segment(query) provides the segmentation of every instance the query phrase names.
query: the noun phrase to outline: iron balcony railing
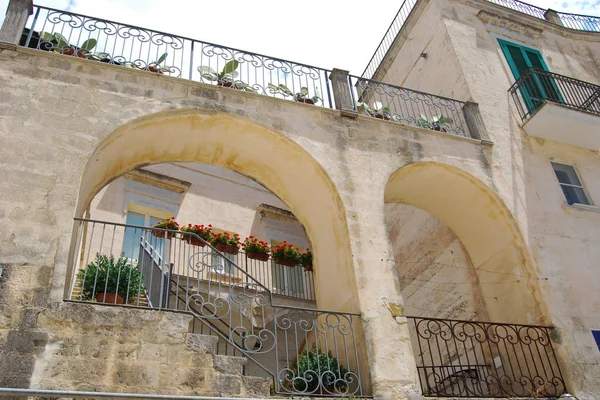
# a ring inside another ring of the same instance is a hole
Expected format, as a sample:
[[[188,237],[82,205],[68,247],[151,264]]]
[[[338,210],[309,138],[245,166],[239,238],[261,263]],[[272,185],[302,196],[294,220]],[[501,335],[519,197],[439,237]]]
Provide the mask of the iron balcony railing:
[[[494,397],[499,398],[512,397],[555,398],[566,392],[566,386],[551,341],[551,328],[542,326],[524,325],[414,317],[408,317],[420,381],[423,395],[435,397]]]
[[[275,393],[280,394],[364,397],[367,393],[368,376],[362,373],[365,351],[359,314],[294,307],[273,304],[273,293],[269,285],[273,276],[267,278],[252,276],[250,267],[238,265],[236,261],[247,257],[235,258],[222,253],[198,236],[184,232],[76,218],[77,247],[75,251],[70,301],[92,302],[96,304],[132,306],[186,312],[193,316],[192,332],[213,335],[219,338],[218,350],[220,354],[240,356],[252,361],[245,366],[245,374],[273,378]]]
[[[367,116],[385,120],[468,137],[471,137],[462,108],[467,103],[449,98],[434,95],[405,88],[354,76],[349,76],[349,82],[351,91],[357,112]]]
[[[135,26],[35,5],[34,12],[27,22],[21,42],[23,46],[135,69],[217,85],[223,87],[266,95],[334,109],[328,70],[290,61],[223,46]]]
[[[511,95],[523,120],[534,114],[545,102],[550,101],[571,108],[600,115],[600,86],[565,76],[538,69],[530,69],[519,78],[508,90]]]
[[[398,34],[402,29],[405,23],[415,6],[418,0],[405,0],[393,20],[366,67],[361,76],[368,79],[373,78]],[[600,32],[600,17],[557,12],[563,26],[571,29],[594,32]],[[487,1],[543,20],[547,20],[546,14],[547,10],[533,5],[516,0],[487,0]]]

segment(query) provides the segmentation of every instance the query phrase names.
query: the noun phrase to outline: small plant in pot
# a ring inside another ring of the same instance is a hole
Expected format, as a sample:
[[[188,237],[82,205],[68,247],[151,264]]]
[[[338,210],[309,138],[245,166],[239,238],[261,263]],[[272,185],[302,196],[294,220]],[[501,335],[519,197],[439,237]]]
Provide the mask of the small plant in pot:
[[[305,253],[301,254],[300,259],[300,263],[304,268],[307,271],[313,271],[313,260],[312,253],[310,249],[306,249]]]
[[[288,88],[283,84],[275,85],[269,82],[268,86],[270,90],[274,93],[280,92],[285,96],[293,96],[294,101],[303,103],[308,104],[317,104],[320,99],[318,89],[315,89],[316,94],[313,97],[309,96],[309,91],[308,87],[301,87],[300,92],[294,93]]]
[[[172,231],[178,231],[180,228],[179,224],[174,220],[174,217],[171,217],[158,223],[152,226],[152,228],[158,228],[152,230],[152,234],[156,237],[161,238],[165,238],[168,240],[172,238],[175,232],[169,232]],[[160,229],[166,229],[170,231],[159,230]]]
[[[311,350],[302,352],[299,356],[297,361],[297,365],[293,372],[296,378],[293,383],[294,389],[299,392],[306,393],[330,394],[333,393],[346,393],[348,390],[348,386],[345,380],[349,371],[333,356],[331,350],[326,353],[317,348],[314,343]]]
[[[113,255],[108,256],[97,253],[94,261],[90,262],[84,270],[79,271],[77,278],[82,281],[82,300],[90,300],[94,299],[98,302],[104,303],[123,304],[127,301],[137,296],[145,290],[142,280],[142,276],[140,270],[130,264],[128,260],[122,253],[117,260]]]
[[[383,102],[377,101],[373,103],[373,107],[369,107],[366,103],[358,102],[356,103],[357,111],[364,114],[365,113],[370,116],[378,119],[391,120],[395,122],[398,118],[397,116],[393,116],[390,111],[389,107],[383,106]]]
[[[248,236],[244,241],[242,246],[248,258],[255,259],[263,261],[268,261],[270,253],[270,248],[267,242],[259,240],[253,236]]]
[[[162,67],[161,64],[166,60],[168,53],[164,53],[155,61],[148,64],[147,68],[139,68],[141,69],[160,74],[164,74],[164,72],[168,72],[170,68],[166,67]]]
[[[204,247],[206,243],[210,243],[213,238],[212,225],[196,225],[188,224],[187,226],[183,226],[179,229],[183,232],[189,233],[182,236],[182,240],[183,240],[192,245]],[[203,240],[199,239],[202,238]]]
[[[417,123],[420,127],[437,131],[444,132],[448,132],[444,126],[453,123],[453,119],[445,117],[441,114],[432,116],[433,117],[429,119],[421,113],[419,120],[418,118]]]
[[[231,60],[225,64],[221,72],[217,72],[209,66],[201,66],[197,68],[200,73],[202,78],[212,82],[217,82],[218,86],[226,87],[253,92],[255,91],[250,85],[240,80],[235,79],[240,74],[236,71],[240,63],[236,60]]]
[[[40,48],[44,50],[52,49],[52,51],[71,56],[75,55],[80,58],[87,58],[91,50],[97,45],[97,39],[91,38],[83,42],[82,46],[77,46],[69,44],[66,38],[61,34],[57,32],[51,34],[47,32],[42,32],[41,38],[42,42]]]
[[[225,253],[234,254],[238,254],[239,250],[239,235],[237,234],[231,235],[227,232],[215,234],[212,240],[211,244],[218,250]]]
[[[294,267],[300,262],[301,256],[299,249],[291,244],[289,244],[285,241],[284,241],[272,249],[272,256],[277,264],[284,265],[290,267]]]

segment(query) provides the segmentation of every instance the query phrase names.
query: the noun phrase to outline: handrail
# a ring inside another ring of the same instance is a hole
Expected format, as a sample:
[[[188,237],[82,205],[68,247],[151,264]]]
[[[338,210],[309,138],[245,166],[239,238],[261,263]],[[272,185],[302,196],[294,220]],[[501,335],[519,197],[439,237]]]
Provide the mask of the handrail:
[[[36,5],[33,16],[28,21],[24,30],[25,40],[23,46],[89,60],[127,67],[158,74],[198,81],[223,87],[260,94],[333,109],[334,103],[329,75],[331,71],[319,67],[212,43],[118,22]]]

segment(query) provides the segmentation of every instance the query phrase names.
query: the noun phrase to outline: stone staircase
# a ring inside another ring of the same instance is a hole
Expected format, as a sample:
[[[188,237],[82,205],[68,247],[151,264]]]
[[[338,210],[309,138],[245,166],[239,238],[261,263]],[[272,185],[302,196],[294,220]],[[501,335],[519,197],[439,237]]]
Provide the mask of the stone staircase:
[[[216,388],[219,394],[231,396],[256,397],[263,398],[270,397],[271,393],[272,379],[244,375],[244,368],[247,358],[233,356],[217,355],[218,337],[207,335],[188,333],[186,339],[186,347],[192,351],[202,353],[207,353],[212,355],[213,365],[216,372]]]

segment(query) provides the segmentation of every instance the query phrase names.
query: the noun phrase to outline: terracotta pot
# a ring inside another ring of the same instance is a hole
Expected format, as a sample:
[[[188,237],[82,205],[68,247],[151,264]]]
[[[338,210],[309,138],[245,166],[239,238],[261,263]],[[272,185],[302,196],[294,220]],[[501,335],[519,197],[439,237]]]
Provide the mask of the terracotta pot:
[[[183,240],[189,244],[196,246],[203,247],[205,246],[205,244],[201,239],[194,236],[183,236]]]
[[[246,256],[251,259],[254,259],[262,261],[268,261],[269,257],[269,255],[268,253],[256,252],[246,252]]]
[[[234,87],[233,82],[229,81],[218,81],[217,85],[219,86],[228,87]]]
[[[374,116],[375,118],[380,119],[389,120],[391,119],[390,116],[377,113]]]
[[[313,267],[312,264],[307,264],[304,266],[305,270],[305,271],[309,271],[311,272],[313,271]]]
[[[214,246],[218,251],[225,252],[226,249],[228,245],[221,243],[216,243]]]
[[[148,66],[148,70],[151,72],[162,74],[164,74],[164,72],[159,68],[155,66]]]
[[[433,130],[441,132],[447,132],[445,128],[438,126],[436,126],[432,128]]]
[[[307,104],[314,104],[314,101],[312,99],[308,98],[305,99],[297,98],[296,97],[295,101]]]
[[[239,247],[235,245],[226,245],[224,252],[234,255],[237,255],[239,251]]]
[[[298,262],[294,260],[290,260],[281,258],[275,258],[275,262],[278,264],[290,267],[295,267],[298,263]]]
[[[101,303],[114,304],[125,304],[125,299],[121,294],[109,293],[98,293],[95,298],[97,302]]]
[[[69,47],[71,48],[63,49],[61,52],[62,54],[71,56],[75,54],[75,48],[73,47]],[[77,50],[77,57],[82,58],[86,58],[86,54],[81,50]]]
[[[173,232],[156,230],[152,230],[153,237],[154,236],[160,238],[165,238],[168,240],[170,240],[173,236]]]

